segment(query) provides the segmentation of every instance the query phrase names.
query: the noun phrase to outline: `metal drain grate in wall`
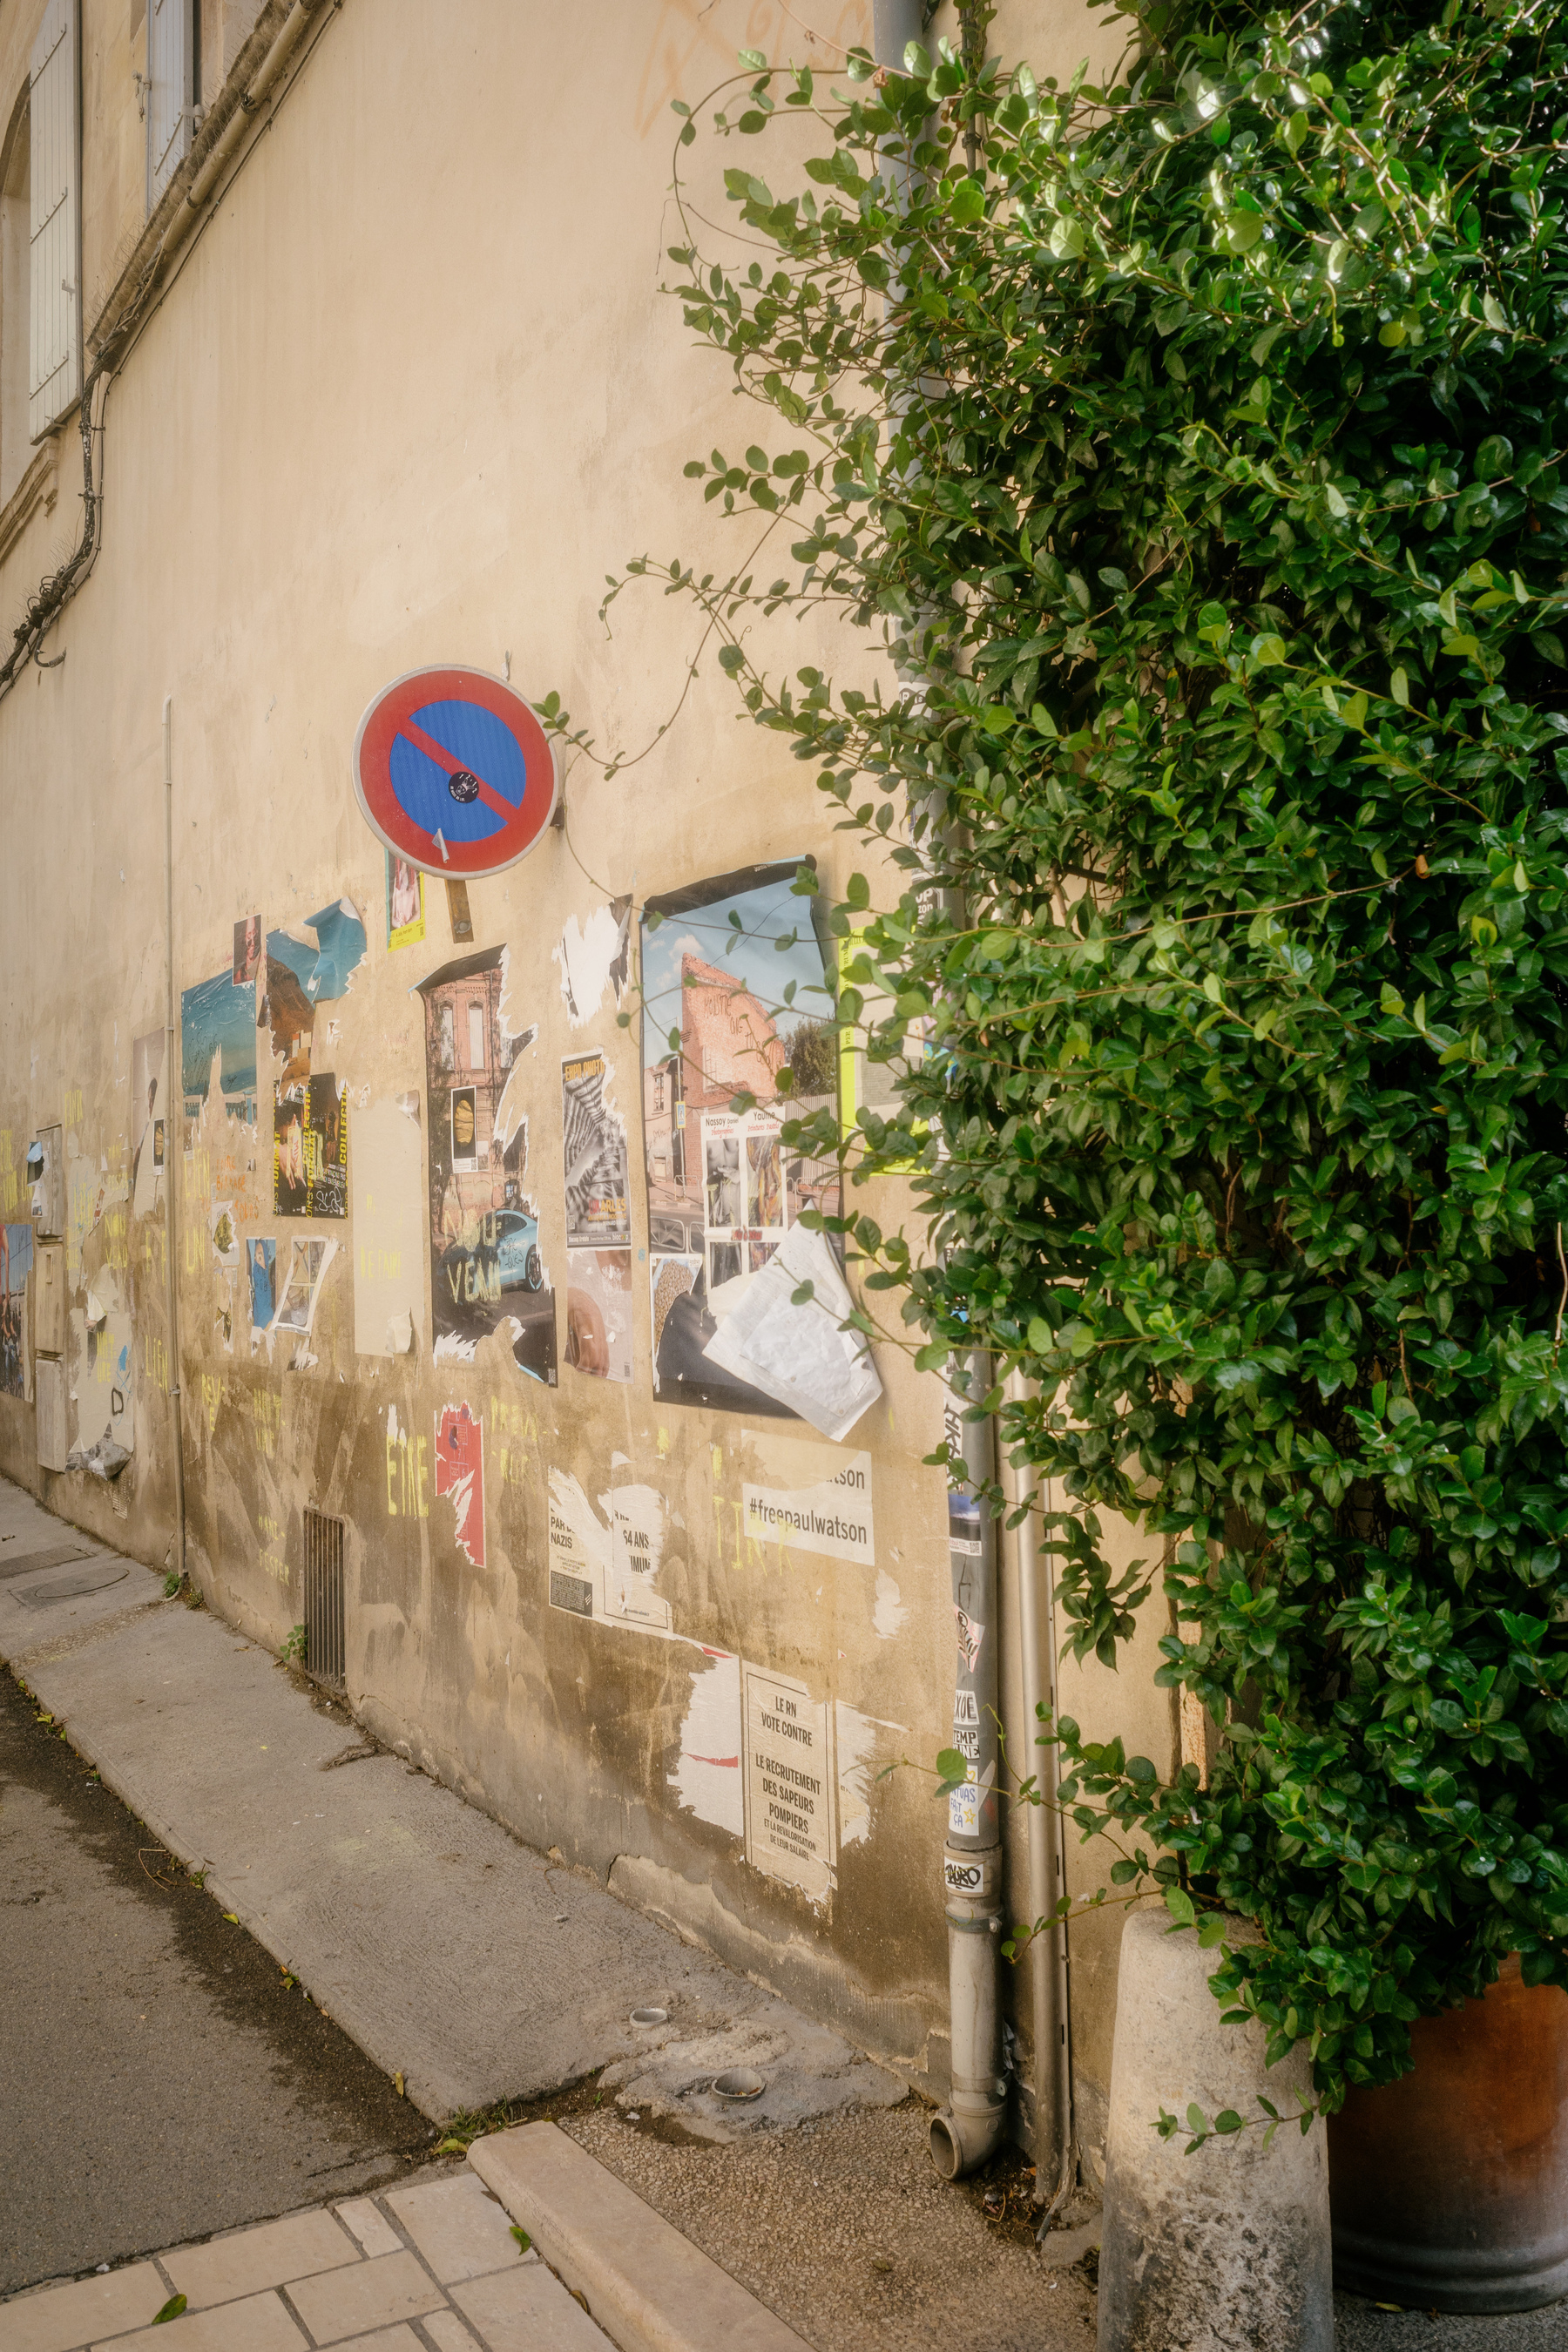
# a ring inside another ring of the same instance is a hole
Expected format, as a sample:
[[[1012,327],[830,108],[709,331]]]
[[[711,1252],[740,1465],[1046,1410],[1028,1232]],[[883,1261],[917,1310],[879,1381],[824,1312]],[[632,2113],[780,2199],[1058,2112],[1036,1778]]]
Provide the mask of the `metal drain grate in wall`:
[[[318,1680],[341,1686],[345,1677],[345,1642],[343,1570],[343,1520],[307,1507],[303,1514],[305,1556],[304,1575],[304,1607],[307,1641],[305,1662],[308,1672]]]

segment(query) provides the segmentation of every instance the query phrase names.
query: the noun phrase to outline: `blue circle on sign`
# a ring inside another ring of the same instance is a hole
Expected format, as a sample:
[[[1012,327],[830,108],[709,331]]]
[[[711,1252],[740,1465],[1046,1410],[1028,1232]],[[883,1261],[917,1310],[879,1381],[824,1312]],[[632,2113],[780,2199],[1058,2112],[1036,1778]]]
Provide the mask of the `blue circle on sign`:
[[[433,835],[438,831],[451,843],[482,841],[500,831],[505,820],[480,798],[456,798],[449,788],[454,770],[472,773],[514,808],[522,803],[527,778],[523,751],[512,731],[500,717],[474,703],[450,698],[427,704],[411,715],[415,725],[447,755],[454,767],[445,766],[405,733],[398,732],[391,747],[387,772],[397,801],[413,822]]]

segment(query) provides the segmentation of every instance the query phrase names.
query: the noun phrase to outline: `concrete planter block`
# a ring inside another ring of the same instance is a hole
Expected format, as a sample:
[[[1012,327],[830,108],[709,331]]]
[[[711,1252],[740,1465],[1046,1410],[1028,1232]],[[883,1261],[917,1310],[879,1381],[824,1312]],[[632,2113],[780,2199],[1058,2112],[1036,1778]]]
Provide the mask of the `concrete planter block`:
[[[1106,2151],[1105,2223],[1100,2263],[1098,2352],[1331,2352],[1333,2335],[1331,2250],[1326,2132],[1320,2121],[1304,2137],[1296,2124],[1283,2125],[1266,2151],[1261,2127],[1212,2141],[1188,2156],[1185,2137],[1162,2141],[1153,2126],[1162,2107],[1183,2116],[1194,2100],[1210,2118],[1227,2108],[1254,2116],[1260,2093],[1289,2117],[1310,2090],[1310,2063],[1300,2047],[1270,2070],[1264,2067],[1266,2035],[1257,2023],[1226,2025],[1206,1980],[1222,1956],[1201,1948],[1194,1930],[1171,1934],[1163,1905],[1131,1911],[1122,1937]],[[1231,1941],[1257,1941],[1257,1929],[1238,1919]]]

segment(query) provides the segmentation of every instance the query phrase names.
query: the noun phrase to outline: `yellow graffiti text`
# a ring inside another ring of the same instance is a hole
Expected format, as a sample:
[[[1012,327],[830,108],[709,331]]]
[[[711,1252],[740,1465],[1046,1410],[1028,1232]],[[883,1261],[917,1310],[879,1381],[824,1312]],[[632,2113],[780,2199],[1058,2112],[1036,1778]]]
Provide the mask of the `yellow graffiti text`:
[[[429,1486],[428,1440],[396,1428],[395,1417],[389,1417],[386,1443],[386,1489],[388,1516],[429,1518]]]
[[[251,1394],[251,1411],[256,1441],[260,1452],[268,1458],[275,1456],[280,1433],[282,1400],[280,1394],[257,1388]]]

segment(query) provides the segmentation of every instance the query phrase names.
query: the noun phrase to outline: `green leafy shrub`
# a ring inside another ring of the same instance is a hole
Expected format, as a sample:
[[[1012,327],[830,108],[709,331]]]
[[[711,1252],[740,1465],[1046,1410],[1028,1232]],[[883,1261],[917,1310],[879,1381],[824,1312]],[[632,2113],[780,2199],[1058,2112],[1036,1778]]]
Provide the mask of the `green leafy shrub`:
[[[747,241],[732,267],[677,247],[687,317],[773,415],[779,446],[692,460],[706,497],[756,525],[757,547],[731,579],[658,573],[699,602],[752,713],[816,765],[832,802],[906,870],[906,894],[869,922],[838,1011],[900,1074],[900,1108],[841,1139],[858,1174],[916,1162],[923,1239],[847,1220],[883,1305],[898,1300],[930,1366],[976,1344],[1039,1383],[1039,1402],[1005,1410],[1011,1445],[1072,1500],[1048,1525],[1077,1648],[1112,1662],[1162,1565],[1173,1612],[1161,1680],[1195,1692],[1221,1732],[1206,1787],[1057,1726],[1076,1816],[1122,1839],[1117,1878],[1165,1884],[1178,1909],[1255,1916],[1268,1940],[1234,1952],[1215,1986],[1285,2047],[1308,2038],[1324,2106],[1408,2064],[1408,2021],[1479,1990],[1516,1948],[1529,1979],[1568,1985],[1568,1557],[1564,983],[1568,971],[1568,698],[1565,688],[1568,44],[1563,7],[1506,0],[1432,9],[1328,0],[1285,18],[1227,5],[1151,10],[1116,86],[1066,89],[950,51],[841,91],[753,59],[720,133],[756,141],[780,110],[816,114],[826,146],[787,195],[760,177],[764,140],[725,176]],[[886,692],[767,672],[765,615],[817,607],[895,658]],[[1115,1580],[1099,1548],[1100,1507],[1142,1520],[1152,1559]],[[836,927],[868,921],[871,887],[857,877]]]

